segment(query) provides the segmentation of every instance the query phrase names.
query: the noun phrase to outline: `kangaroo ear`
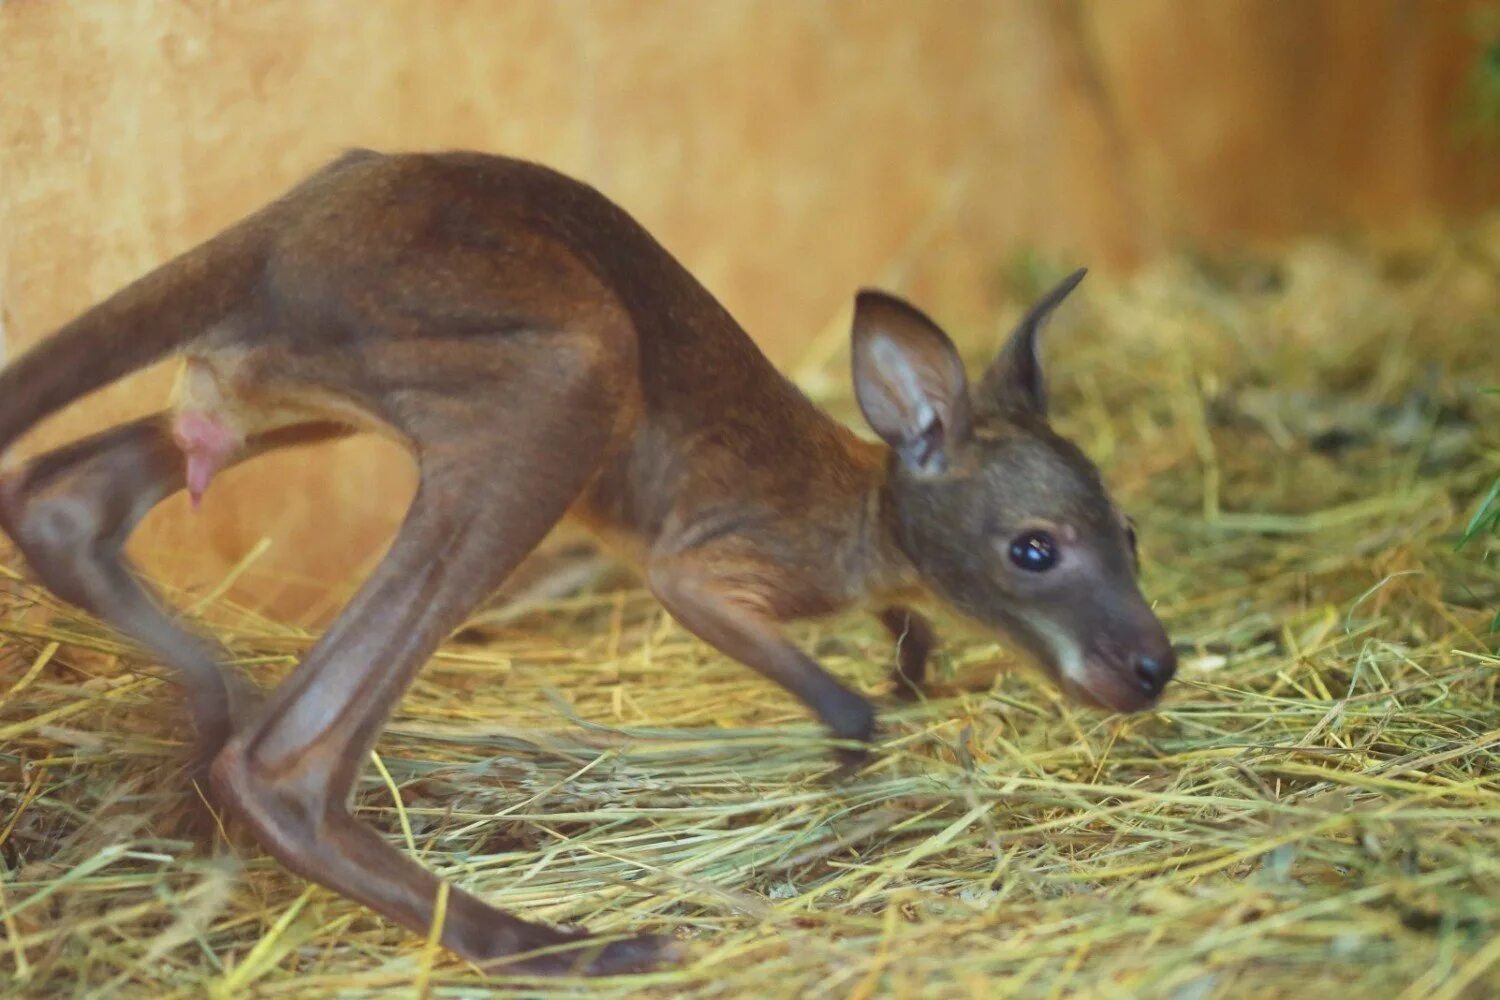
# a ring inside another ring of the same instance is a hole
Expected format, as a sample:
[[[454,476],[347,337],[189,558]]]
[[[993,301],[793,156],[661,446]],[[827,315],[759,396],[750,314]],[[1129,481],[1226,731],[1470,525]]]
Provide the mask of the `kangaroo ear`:
[[[858,403],[871,428],[886,441],[909,468],[920,473],[938,473],[947,468],[954,449],[967,438],[970,427],[970,403],[964,366],[950,339],[929,317],[899,298],[867,289],[857,295],[852,334],[853,380]]]
[[[1051,314],[1086,275],[1086,269],[1080,268],[1068,276],[1032,307],[1022,319],[984,375],[978,393],[985,404],[1002,410],[1021,411],[1045,418],[1047,407],[1045,381],[1040,358],[1040,334]]]

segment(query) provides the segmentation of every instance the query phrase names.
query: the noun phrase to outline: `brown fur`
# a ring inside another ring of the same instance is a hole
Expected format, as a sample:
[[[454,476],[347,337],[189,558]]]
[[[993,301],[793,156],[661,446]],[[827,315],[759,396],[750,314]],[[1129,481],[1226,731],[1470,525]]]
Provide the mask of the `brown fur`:
[[[1010,636],[1077,695],[1125,710],[1149,706],[1170,674],[1170,646],[1138,593],[1124,524],[1085,457],[1046,427],[1036,331],[1073,284],[1064,285],[1028,318],[971,400],[964,369],[943,332],[910,306],[874,292],[860,296],[855,325],[855,388],[884,445],[863,441],[823,414],[774,368],[712,296],[630,217],[594,190],[534,164],[470,153],[388,156],[356,151],[319,172],[274,203],[84,314],[0,374],[0,449],[70,400],[176,350],[189,358],[173,410],[40,457],[0,482],[0,521],[45,584],[147,644],[174,667],[188,688],[214,794],[286,865],[420,932],[431,922],[437,879],[351,818],[346,799],[388,713],[430,653],[562,517],[573,517],[637,563],[653,591],[684,627],[790,690],[842,738],[863,742],[873,733],[874,709],[784,637],[779,623],[857,606],[876,610],[900,642],[899,679],[908,690],[920,686],[933,634],[908,603],[933,599]],[[184,451],[203,468],[355,429],[374,429],[407,443],[420,469],[418,496],[386,560],[288,681],[238,726],[213,645],[176,624],[134,578],[120,552],[126,535],[153,504],[184,486]],[[647,937],[604,944],[520,920],[453,889],[442,942],[481,963],[576,940],[576,950],[522,960],[529,970],[610,972],[649,966],[670,954],[670,943]],[[1056,535],[1061,562],[1045,579],[1006,562],[1012,536],[1040,525]]]

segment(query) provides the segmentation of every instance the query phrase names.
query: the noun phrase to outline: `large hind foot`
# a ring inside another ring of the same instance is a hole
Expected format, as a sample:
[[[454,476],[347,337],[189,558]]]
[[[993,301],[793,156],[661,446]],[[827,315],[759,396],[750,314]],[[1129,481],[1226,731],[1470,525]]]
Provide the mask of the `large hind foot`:
[[[660,935],[642,935],[610,940],[585,933],[556,932],[572,936],[572,940],[558,950],[522,959],[479,962],[480,967],[495,975],[578,976],[607,976],[645,973],[680,964],[687,957],[687,948],[674,938]]]

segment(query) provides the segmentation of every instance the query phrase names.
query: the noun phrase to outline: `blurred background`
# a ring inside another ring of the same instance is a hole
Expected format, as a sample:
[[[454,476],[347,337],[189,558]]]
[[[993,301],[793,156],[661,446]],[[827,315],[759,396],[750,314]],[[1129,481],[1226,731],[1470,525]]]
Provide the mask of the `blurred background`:
[[[1099,274],[1084,295],[1173,259],[1229,260],[1280,252],[1311,236],[1423,247],[1500,203],[1500,11],[1493,2],[1403,0],[1069,0],[544,2],[537,0],[222,2],[203,0],[54,3],[11,0],[0,6],[0,342],[11,356],[119,286],[252,210],[349,145],[389,150],[464,147],[540,160],[595,184],[643,222],[727,305],[777,362],[811,386],[838,384],[847,305],[856,286],[880,284],[907,294],[976,342],[992,343],[1032,271],[1088,264]],[[379,552],[411,490],[407,464],[385,444],[358,441],[272,457],[225,475],[196,517],[177,499],[152,516],[134,544],[150,570],[186,587],[215,587],[231,576],[236,597],[293,618],[315,619]],[[161,369],[122,383],[48,425],[26,443],[30,452],[162,405],[172,372]]]

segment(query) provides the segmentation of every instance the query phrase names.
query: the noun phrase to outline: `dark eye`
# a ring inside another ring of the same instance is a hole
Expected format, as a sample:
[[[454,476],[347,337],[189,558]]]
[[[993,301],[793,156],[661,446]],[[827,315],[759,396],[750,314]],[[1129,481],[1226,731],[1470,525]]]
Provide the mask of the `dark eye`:
[[[1053,567],[1057,559],[1057,545],[1052,535],[1040,530],[1029,530],[1015,537],[1010,543],[1009,552],[1010,559],[1018,568],[1030,572],[1044,572]]]

